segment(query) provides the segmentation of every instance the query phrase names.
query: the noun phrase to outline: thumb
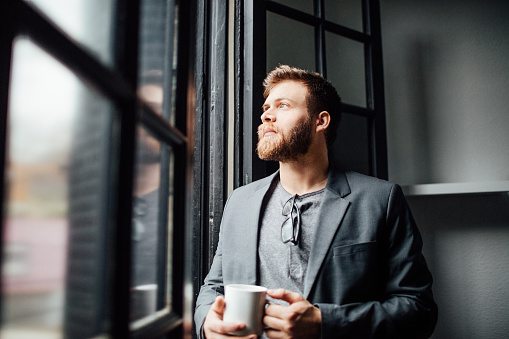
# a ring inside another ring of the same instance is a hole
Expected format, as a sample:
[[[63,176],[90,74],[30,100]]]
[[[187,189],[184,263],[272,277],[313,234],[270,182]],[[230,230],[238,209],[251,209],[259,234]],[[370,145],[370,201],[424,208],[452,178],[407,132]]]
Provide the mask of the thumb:
[[[218,296],[215,300],[215,301],[211,307],[211,310],[219,314],[221,318],[224,312],[225,306],[225,301],[223,297],[222,296]]]
[[[291,304],[300,301],[304,300],[303,296],[295,292],[290,291],[283,289],[279,289],[275,290],[268,290],[267,293],[270,297],[277,299],[283,300],[288,302]]]

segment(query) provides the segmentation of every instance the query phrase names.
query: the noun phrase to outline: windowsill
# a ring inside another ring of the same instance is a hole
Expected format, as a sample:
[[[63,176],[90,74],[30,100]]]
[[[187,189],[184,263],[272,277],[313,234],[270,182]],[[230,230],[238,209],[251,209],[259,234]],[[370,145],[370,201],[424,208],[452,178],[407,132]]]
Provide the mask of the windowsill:
[[[491,182],[478,182],[456,183],[423,184],[413,185],[403,185],[402,188],[406,196],[423,196],[440,195],[463,194],[477,194],[498,193],[509,192],[509,181],[493,181]]]

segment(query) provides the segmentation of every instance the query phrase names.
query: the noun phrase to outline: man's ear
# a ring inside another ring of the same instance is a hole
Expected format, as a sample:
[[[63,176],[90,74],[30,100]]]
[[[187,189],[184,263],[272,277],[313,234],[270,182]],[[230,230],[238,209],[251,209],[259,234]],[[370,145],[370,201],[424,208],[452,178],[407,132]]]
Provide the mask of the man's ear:
[[[330,123],[331,118],[329,113],[326,111],[321,111],[316,118],[316,132],[325,131],[328,127]]]

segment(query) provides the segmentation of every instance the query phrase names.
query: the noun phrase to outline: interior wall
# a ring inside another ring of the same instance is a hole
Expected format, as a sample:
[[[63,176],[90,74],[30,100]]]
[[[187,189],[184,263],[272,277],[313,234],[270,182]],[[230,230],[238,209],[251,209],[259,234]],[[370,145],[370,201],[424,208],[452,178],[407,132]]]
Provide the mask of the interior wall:
[[[449,339],[484,339],[507,338],[509,328],[509,194],[487,194],[483,195],[469,195],[408,197],[408,201],[424,240],[423,251],[434,279],[433,291],[439,310],[437,326],[432,338]]]
[[[414,0],[381,0],[384,68],[385,81],[389,174],[391,179],[402,184],[411,184],[509,180],[509,153],[506,148],[509,143],[509,98],[507,94],[509,86],[509,2],[505,0]]]
[[[509,2],[502,0],[463,0],[381,0],[388,149],[389,179],[403,185],[428,183],[502,181],[509,181],[509,111],[509,57],[509,19]],[[439,307],[438,325],[432,338],[506,338],[509,329],[509,194],[478,194],[407,197],[424,240],[424,251],[434,278],[434,294]]]

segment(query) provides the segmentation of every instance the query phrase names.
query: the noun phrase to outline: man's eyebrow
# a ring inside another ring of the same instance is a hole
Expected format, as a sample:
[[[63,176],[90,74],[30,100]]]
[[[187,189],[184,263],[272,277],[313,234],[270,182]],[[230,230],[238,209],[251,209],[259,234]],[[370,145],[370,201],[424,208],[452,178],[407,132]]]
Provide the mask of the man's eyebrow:
[[[296,101],[292,99],[287,97],[282,97],[275,99],[276,102],[281,101],[289,101],[294,102]]]

